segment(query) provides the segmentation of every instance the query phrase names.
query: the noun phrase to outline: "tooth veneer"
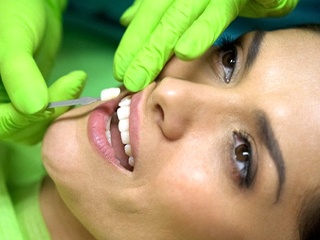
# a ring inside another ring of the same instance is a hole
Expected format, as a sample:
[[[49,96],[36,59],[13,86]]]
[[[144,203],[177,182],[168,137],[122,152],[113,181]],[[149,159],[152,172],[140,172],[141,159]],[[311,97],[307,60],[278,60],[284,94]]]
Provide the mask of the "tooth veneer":
[[[130,106],[131,102],[131,96],[127,96],[120,101],[118,110],[117,111],[117,116],[119,120],[118,127],[119,131],[121,135],[121,140],[124,145],[124,151],[125,153],[128,157],[128,162],[131,167],[135,166],[134,165],[134,159],[132,155],[130,142],[129,127]],[[112,139],[110,131],[110,121],[108,121],[106,128],[106,135],[109,142],[112,146]]]

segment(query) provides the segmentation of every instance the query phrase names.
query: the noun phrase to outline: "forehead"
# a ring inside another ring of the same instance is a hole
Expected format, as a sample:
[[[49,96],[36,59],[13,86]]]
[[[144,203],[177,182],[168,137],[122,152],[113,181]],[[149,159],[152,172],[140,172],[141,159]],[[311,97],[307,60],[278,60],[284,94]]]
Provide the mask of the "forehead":
[[[248,74],[243,77],[247,87],[251,90],[256,89],[260,90],[255,95],[259,95],[262,101],[268,98],[268,102],[274,100],[278,100],[279,105],[281,103],[293,109],[297,109],[297,106],[306,106],[305,110],[312,109],[313,106],[319,107],[320,75],[320,58],[318,54],[320,47],[320,35],[310,31],[295,29],[290,30],[282,30],[267,33],[263,39],[256,61]],[[249,47],[252,38],[246,38],[245,48]],[[295,103],[294,105],[284,101],[285,99],[290,100]]]
[[[320,123],[320,58],[318,54],[320,49],[320,35],[311,31],[296,29],[290,30],[282,30],[267,33],[260,48],[259,55],[251,71],[248,75],[248,82],[255,104],[266,112],[272,125],[284,157],[286,163],[288,176],[287,185],[292,186],[286,189],[295,189],[294,185],[299,178],[305,180],[303,184],[299,182],[301,188],[305,188],[308,183],[316,184],[320,181],[319,177],[309,178],[311,171],[319,172],[320,166],[320,162],[317,157],[319,149]]]

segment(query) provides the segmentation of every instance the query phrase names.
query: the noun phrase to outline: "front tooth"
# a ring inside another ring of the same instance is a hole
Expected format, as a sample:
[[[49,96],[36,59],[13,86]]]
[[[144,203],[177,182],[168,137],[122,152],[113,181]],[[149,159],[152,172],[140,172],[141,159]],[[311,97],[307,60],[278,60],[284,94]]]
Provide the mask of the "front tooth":
[[[119,127],[120,132],[128,131],[129,129],[129,119],[122,119],[124,120],[120,120],[118,124],[118,129]]]
[[[125,106],[118,108],[117,113],[118,118],[119,120],[128,118],[130,114],[130,106]]]
[[[110,100],[117,97],[120,93],[121,92],[120,88],[109,88],[107,89],[103,89],[100,94],[100,97],[102,101],[105,101]]]
[[[111,119],[110,117],[107,121],[106,128],[106,136],[108,141],[110,145],[112,145],[111,138],[110,126],[111,124]]]
[[[131,96],[127,96],[121,100],[119,104],[120,107],[127,106],[129,106],[131,102]]]
[[[125,132],[121,132],[121,139],[123,144],[129,144],[130,143],[129,136],[129,132],[127,131],[123,131]]]
[[[131,155],[128,160],[129,165],[132,167],[134,167],[134,159]]]
[[[125,145],[124,149],[127,156],[132,156],[131,147],[131,146],[132,145],[129,144]]]

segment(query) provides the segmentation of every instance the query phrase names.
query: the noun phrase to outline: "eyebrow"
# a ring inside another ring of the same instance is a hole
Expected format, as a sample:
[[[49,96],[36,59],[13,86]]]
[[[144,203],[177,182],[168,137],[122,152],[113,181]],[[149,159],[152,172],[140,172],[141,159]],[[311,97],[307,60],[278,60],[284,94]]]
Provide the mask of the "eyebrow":
[[[254,112],[254,117],[256,121],[259,132],[260,138],[261,138],[263,143],[266,147],[276,167],[278,176],[278,187],[276,193],[276,198],[275,203],[277,203],[280,199],[280,198],[284,183],[286,179],[286,171],[285,164],[279,144],[274,134],[271,123],[270,122],[267,117],[265,112],[261,110]]]
[[[255,32],[254,36],[251,41],[247,55],[246,59],[245,68],[245,72],[248,72],[249,70],[253,65],[258,55],[260,48],[262,42],[266,33],[267,32],[263,31],[260,30]]]

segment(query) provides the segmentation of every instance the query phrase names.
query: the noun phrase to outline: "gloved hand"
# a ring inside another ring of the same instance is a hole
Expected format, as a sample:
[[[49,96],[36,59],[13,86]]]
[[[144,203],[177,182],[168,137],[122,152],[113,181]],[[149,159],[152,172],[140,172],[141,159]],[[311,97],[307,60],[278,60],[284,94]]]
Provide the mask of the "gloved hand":
[[[66,0],[2,0],[0,9],[0,71],[2,82],[11,101],[15,108],[23,113],[32,114],[42,111],[48,105],[48,90],[44,79],[47,75],[51,67],[59,46],[61,38],[61,13],[66,3]]]
[[[117,80],[123,81],[126,88],[132,91],[139,91],[148,85],[159,73],[170,57],[174,54],[179,58],[183,60],[190,60],[196,58],[204,53],[213,43],[225,29],[238,15],[248,17],[261,17],[280,16],[290,12],[297,4],[299,0],[162,0],[158,1],[150,0],[136,0],[132,6],[123,15],[120,22],[125,25],[129,25],[123,37],[115,54],[114,61],[114,75]]]
[[[4,88],[0,84],[0,139],[17,143],[30,144],[34,144],[41,140],[46,129],[51,121],[69,109],[68,107],[64,107],[46,110],[40,113],[30,114],[25,114],[16,109],[5,92]],[[86,74],[81,71],[74,71],[62,77],[53,83],[48,92],[50,101],[57,101],[78,98],[84,86],[86,79]]]
[[[58,112],[53,115],[49,111],[42,112],[47,106],[49,99],[48,89],[44,79],[47,75],[53,63],[53,61],[59,47],[61,38],[61,13],[65,6],[67,0],[1,0],[0,29],[0,135],[0,139],[15,140],[20,142],[31,143],[36,142],[40,137],[44,130],[44,126],[52,117],[57,116]],[[64,84],[71,89],[64,89],[64,96],[69,98],[75,94],[74,87],[79,88],[79,82]],[[59,92],[50,89],[51,94],[56,94],[60,96]]]

